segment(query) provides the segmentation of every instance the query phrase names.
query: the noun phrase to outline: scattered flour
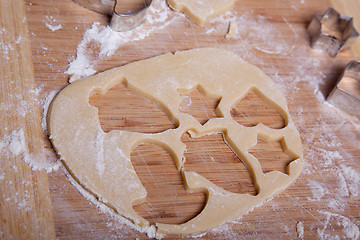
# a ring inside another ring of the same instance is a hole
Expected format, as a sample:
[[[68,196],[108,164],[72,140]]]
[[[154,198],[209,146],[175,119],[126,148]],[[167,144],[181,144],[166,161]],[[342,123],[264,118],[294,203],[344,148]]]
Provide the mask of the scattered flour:
[[[328,189],[322,184],[314,180],[308,179],[308,184],[312,193],[312,198],[309,197],[308,199],[311,201],[317,201],[321,200],[322,197],[327,193],[328,193]]]
[[[61,24],[54,26],[46,22],[45,24],[47,28],[48,27],[50,30],[55,31],[56,31],[62,28],[62,25]]]
[[[193,238],[202,238],[203,237],[208,233],[206,232],[198,234],[197,234],[190,236]]]
[[[19,44],[21,42],[22,38],[21,36],[18,36],[15,42],[17,44]]]
[[[62,25],[60,24],[55,25],[56,23],[56,21],[53,16],[46,16],[46,20],[43,20],[43,23],[44,21],[46,27],[47,27],[52,31],[56,31],[62,28]]]
[[[334,150],[329,150],[319,149],[320,153],[322,153],[322,155],[325,161],[323,162],[324,166],[329,166],[333,164],[335,162],[333,161],[338,161],[343,160],[343,158],[341,154],[338,151]]]
[[[350,197],[351,194],[350,193],[348,185],[344,173],[343,175],[343,171],[337,167],[335,167],[338,179],[338,196],[343,197]]]
[[[60,163],[58,162],[52,163],[54,162],[47,162],[41,163],[35,159],[41,158],[43,156],[40,156],[29,153],[29,150],[26,141],[24,130],[22,128],[18,130],[14,130],[10,135],[10,140],[9,138],[7,142],[2,141],[1,145],[7,145],[9,153],[10,153],[16,156],[21,155],[24,161],[29,164],[30,168],[31,166],[33,170],[39,170],[44,169],[48,172],[59,169],[58,168]],[[17,166],[13,166],[14,169]],[[3,154],[7,154],[5,153],[2,151]]]
[[[295,39],[294,43],[290,44],[288,43],[287,39],[282,37],[283,33],[272,23],[264,16],[260,15],[254,17],[252,12],[245,12],[240,16],[235,16],[232,12],[228,11],[227,13],[211,20],[210,22],[214,23],[218,26],[230,23],[237,27],[232,38],[239,40],[242,46],[244,46],[244,51],[241,53],[247,55],[251,54],[252,56],[256,55],[256,51],[258,51],[269,54],[284,55],[288,55],[294,50],[298,35],[288,22],[284,17],[284,22],[289,26],[295,35]]]
[[[296,225],[296,229],[298,238],[302,238],[301,239],[304,237],[304,229],[303,222],[299,221]]]
[[[321,211],[318,212],[326,215],[326,219],[324,223],[322,228],[318,228],[317,230],[317,234],[320,240],[331,239],[340,239],[340,236],[332,234],[331,229],[328,229],[329,224],[331,220],[335,221],[336,224],[343,227],[343,231],[347,238],[351,239],[352,240],[356,240],[358,239],[360,234],[359,229],[356,225],[352,222],[348,218],[338,214],[329,212]]]
[[[99,130],[95,140],[95,146],[97,154],[97,157],[96,168],[100,176],[103,175],[104,171],[105,171],[104,154],[104,139],[105,133],[101,130]]]
[[[337,198],[333,198],[331,199],[330,199],[327,205],[329,207],[334,211],[335,211],[339,212],[344,210],[346,205],[346,204],[341,201],[336,199]]]
[[[27,147],[25,141],[24,133],[23,129],[16,130],[14,130],[11,134],[11,139],[8,148],[11,153],[16,156],[23,153],[26,154],[27,150]]]
[[[5,60],[10,60],[10,52],[14,50],[14,47],[12,43],[8,42],[1,41],[0,44],[0,53],[2,53],[3,58],[7,59]],[[3,27],[4,28],[0,28],[0,34],[4,34],[6,33],[6,29]]]
[[[22,128],[18,130],[14,130],[11,134],[10,143],[9,141],[8,148],[9,152],[16,156],[20,155],[21,154],[25,162],[29,163],[31,165],[35,162],[36,164],[36,161],[34,161],[32,160],[33,156],[30,154],[29,153],[28,148],[26,143],[25,138],[24,130]],[[33,168],[37,168],[38,167],[32,166]]]
[[[150,238],[156,238],[157,234],[156,233],[156,226],[153,225],[149,227],[146,233],[148,234],[146,235]]]
[[[345,178],[346,178],[347,182],[347,184],[350,194],[351,197],[359,197],[359,192],[360,176],[359,172],[348,166],[342,165],[340,166]]]
[[[170,25],[176,14],[170,10],[165,1],[155,0],[154,1],[148,10],[146,22],[141,26],[131,31],[123,32],[118,32],[114,31],[108,26],[103,26],[96,22],[92,24],[91,28],[86,31],[82,40],[77,47],[77,55],[75,60],[70,63],[68,69],[64,72],[73,76],[68,82],[72,82],[81,78],[92,75],[96,73],[94,66],[108,57],[112,56],[119,47],[129,42],[133,42],[142,40],[149,36],[153,32],[164,28]],[[89,44],[93,44],[94,43],[99,43],[99,51],[97,59],[91,59],[88,53]]]

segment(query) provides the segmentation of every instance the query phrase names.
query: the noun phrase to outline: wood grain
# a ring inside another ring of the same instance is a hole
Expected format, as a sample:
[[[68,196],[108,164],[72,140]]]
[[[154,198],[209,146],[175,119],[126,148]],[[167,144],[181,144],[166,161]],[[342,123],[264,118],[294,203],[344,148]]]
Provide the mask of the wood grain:
[[[142,41],[129,41],[121,45],[114,55],[99,59],[100,44],[94,42],[89,47],[88,59],[98,62],[94,65],[95,71],[102,71],[131,62],[174,51],[200,47],[219,47],[233,51],[249,62],[259,67],[272,79],[286,97],[291,115],[302,136],[306,165],[302,175],[290,188],[238,220],[206,233],[202,239],[297,239],[296,224],[300,221],[304,223],[304,239],[347,237],[343,223],[360,226],[359,197],[356,193],[357,184],[349,177],[350,169],[359,173],[360,139],[359,121],[351,118],[324,103],[324,98],[330,91],[347,62],[359,58],[359,49],[356,44],[351,50],[342,52],[334,59],[309,48],[306,28],[315,13],[324,12],[330,5],[330,0],[311,1],[307,0],[263,0],[259,1],[237,1],[232,12],[239,23],[241,38],[225,39],[229,20],[210,22],[204,28],[197,26],[181,15],[161,29],[157,28]],[[3,193],[1,201],[1,222],[0,238],[11,236],[22,238],[34,238],[44,231],[51,239],[55,234],[57,239],[147,239],[146,235],[131,229],[105,213],[101,212],[71,185],[63,172],[59,170],[49,174],[49,186],[45,184],[46,174],[36,183],[25,186],[34,205],[34,211],[27,211],[7,202]],[[30,32],[36,84],[40,90],[38,98],[44,99],[51,90],[59,90],[67,85],[68,75],[64,73],[70,63],[76,56],[76,47],[94,21],[105,25],[109,18],[83,8],[68,0],[51,1],[39,0],[24,0]],[[203,207],[204,195],[188,195],[181,186],[181,178],[174,168],[171,157],[159,147],[146,145],[132,151],[132,160],[141,178],[147,184],[148,196],[145,204],[136,207],[139,213],[151,221],[173,222],[177,223],[185,221],[195,215]],[[149,131],[151,125],[157,131],[173,127],[166,114],[152,104],[120,87],[112,90],[104,96],[95,96],[89,102],[103,110],[99,116],[103,129],[109,130],[119,128],[142,132]],[[188,145],[188,167],[202,172],[218,184],[232,191],[246,191],[255,193],[250,179],[238,158],[227,149],[220,134],[196,141],[184,135],[182,140]],[[281,171],[289,160],[282,153],[280,143],[269,144],[260,141],[249,151],[261,159],[264,172],[276,169]],[[19,172],[32,175],[31,182],[38,178],[39,173],[28,169],[17,172],[7,171],[4,180],[0,180],[1,191],[12,197],[22,192],[12,186],[10,181],[20,188]],[[4,115],[12,112],[1,109],[3,126],[17,126],[0,130],[7,135],[12,131],[35,123],[29,114],[17,121]],[[333,1],[333,6],[344,14],[352,15],[358,25],[359,15],[357,0]],[[1,27],[11,23],[9,15],[21,1],[0,1]],[[22,79],[21,75],[7,69],[12,69],[32,73],[31,62],[25,62],[20,66],[9,66],[3,56],[2,74],[13,74],[11,79]],[[23,164],[21,157],[4,156],[7,161],[1,161],[1,169],[11,169],[14,163]],[[281,124],[281,117],[274,111],[258,118],[263,122],[270,120],[269,124]],[[205,99],[190,94],[193,103],[214,106]],[[45,24],[61,24],[62,28],[52,32]],[[243,105],[241,112],[256,114],[253,109]],[[6,38],[2,43],[13,43],[17,36],[12,33],[11,39]],[[1,80],[2,88],[12,89],[12,85]],[[52,205],[45,200],[50,186]],[[123,116],[136,119],[135,123],[122,121]],[[1,90],[1,102],[7,102],[8,96]],[[167,239],[187,239],[192,237],[170,236]],[[254,95],[246,100],[261,103]],[[207,152],[217,161],[210,164]],[[199,114],[199,108],[194,107],[192,114]],[[37,141],[41,136],[27,134]],[[121,100],[123,105],[107,103]],[[30,231],[20,231],[25,224]],[[28,101],[32,102],[25,93],[21,95]],[[15,25],[8,25],[9,29],[16,29]],[[211,111],[199,116],[204,118]],[[41,226],[35,219],[42,219]],[[27,51],[21,50],[18,54],[22,55]],[[160,184],[160,190],[155,187]]]
[[[40,111],[35,86],[35,81],[33,73],[32,55],[23,0],[5,0],[0,2],[0,51],[0,59],[1,63],[0,72],[0,97],[1,101],[0,114],[1,121],[0,138],[2,144],[0,166],[0,239],[55,239],[55,235],[48,179],[47,175],[44,170],[40,171],[33,171],[23,159],[34,156],[39,163],[43,162],[45,158],[42,139],[42,130],[40,126]],[[27,153],[12,154],[7,149],[11,140],[12,132],[21,130],[24,134]]]

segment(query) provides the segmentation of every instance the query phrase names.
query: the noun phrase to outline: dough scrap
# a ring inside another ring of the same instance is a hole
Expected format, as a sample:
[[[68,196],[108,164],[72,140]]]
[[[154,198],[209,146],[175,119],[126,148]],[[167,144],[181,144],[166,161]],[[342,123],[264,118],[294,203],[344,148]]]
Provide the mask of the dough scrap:
[[[220,15],[233,7],[235,0],[168,0],[168,4],[174,9],[182,12],[186,15],[192,20],[196,23],[203,27],[208,18],[214,17]]]
[[[236,22],[231,21],[229,24],[228,34],[227,32],[226,37],[227,38],[234,38],[237,32],[237,26]]]
[[[135,171],[130,159],[131,150],[142,143],[153,143],[161,145],[172,154],[177,167],[183,178],[188,191],[204,191],[207,196],[207,202],[202,212],[192,219],[182,224],[156,224],[156,234],[187,234],[198,233],[236,219],[275,194],[285,189],[300,173],[303,166],[302,146],[299,134],[291,118],[285,101],[280,92],[269,78],[258,68],[248,63],[232,52],[214,48],[204,48],[165,54],[149,59],[136,62],[120,67],[74,82],[62,90],[53,101],[49,110],[48,123],[50,138],[64,165],[71,175],[81,186],[119,214],[133,222],[137,227],[153,229],[149,222],[135,212],[132,206],[145,200],[146,191]],[[187,147],[179,140],[184,132],[190,132],[193,137],[222,132],[225,140],[237,155],[245,161],[258,192],[257,196],[228,192],[195,172],[184,171],[184,153]],[[106,133],[101,129],[97,108],[89,105],[89,97],[96,93],[105,94],[108,89],[124,81],[130,89],[158,103],[178,124],[177,128],[154,134],[146,134],[117,130]],[[230,113],[230,108],[250,90],[255,90],[267,100],[277,107],[287,124],[283,129],[271,129],[262,124],[252,127],[245,127],[233,120]],[[275,171],[264,174],[258,160],[246,151],[257,143],[257,137],[270,141],[284,140],[286,150],[292,152],[297,158],[287,166],[287,174]],[[203,125],[190,115],[178,111],[181,100],[178,90],[183,89],[189,90],[200,86],[207,94],[222,97],[217,109],[221,117],[211,119]]]

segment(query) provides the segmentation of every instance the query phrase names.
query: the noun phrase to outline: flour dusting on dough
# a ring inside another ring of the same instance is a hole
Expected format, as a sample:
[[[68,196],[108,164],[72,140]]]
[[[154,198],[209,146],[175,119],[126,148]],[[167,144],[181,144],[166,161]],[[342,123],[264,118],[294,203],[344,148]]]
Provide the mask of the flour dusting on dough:
[[[104,171],[105,171],[104,154],[104,141],[105,133],[101,130],[99,130],[97,135],[96,138],[95,143],[97,155],[97,159],[96,166],[98,173],[100,176],[103,175]]]
[[[340,166],[342,171],[347,178],[347,185],[349,189],[350,195],[351,196],[357,198],[355,197],[359,197],[359,191],[360,177],[360,173],[352,168],[343,164]]]

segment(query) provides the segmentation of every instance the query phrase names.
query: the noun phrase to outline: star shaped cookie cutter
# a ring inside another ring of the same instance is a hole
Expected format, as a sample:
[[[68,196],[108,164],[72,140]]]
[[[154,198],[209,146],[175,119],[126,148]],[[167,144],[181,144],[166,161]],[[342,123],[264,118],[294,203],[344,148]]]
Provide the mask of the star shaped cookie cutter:
[[[311,39],[310,42],[310,46],[313,48],[320,49],[328,53],[329,56],[334,57],[342,50],[350,47],[359,34],[356,30],[353,25],[353,18],[348,16],[341,15],[337,11],[330,7],[322,14],[316,14],[308,27],[307,31],[309,34]]]
[[[135,12],[125,13],[118,13],[116,10],[118,2],[117,0],[73,0],[73,1],[86,8],[103,14],[111,16],[111,19],[109,25],[114,31],[122,32],[131,30],[141,25],[145,21],[146,17],[147,10],[150,6],[153,0],[143,0],[143,8]]]
[[[360,121],[360,61],[352,61],[348,63],[334,88],[327,98],[328,102],[337,107],[343,111],[359,119]]]

